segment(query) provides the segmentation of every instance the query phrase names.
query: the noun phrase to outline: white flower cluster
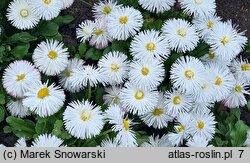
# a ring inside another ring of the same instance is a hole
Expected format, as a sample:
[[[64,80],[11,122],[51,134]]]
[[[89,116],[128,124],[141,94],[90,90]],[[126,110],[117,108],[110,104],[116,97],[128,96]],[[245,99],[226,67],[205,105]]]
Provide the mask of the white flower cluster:
[[[98,61],[97,65],[88,65],[83,60],[74,58],[70,60],[67,50],[62,43],[52,40],[47,40],[40,43],[34,51],[33,58],[34,65],[27,61],[16,61],[10,64],[4,73],[3,80],[4,87],[8,93],[19,100],[9,102],[8,107],[12,115],[22,117],[29,115],[29,110],[42,117],[53,115],[66,105],[66,109],[63,115],[63,120],[67,131],[75,137],[82,139],[89,139],[100,134],[106,121],[112,126],[112,131],[117,133],[114,139],[109,138],[102,142],[100,146],[109,147],[133,147],[138,145],[134,126],[138,125],[138,117],[144,125],[158,129],[166,129],[170,121],[175,124],[174,131],[166,133],[161,138],[157,135],[150,136],[149,141],[142,144],[142,146],[179,146],[183,145],[192,146],[207,147],[215,134],[216,121],[211,109],[216,102],[222,102],[228,109],[246,105],[247,101],[244,95],[250,95],[248,88],[250,80],[250,64],[246,59],[236,58],[243,49],[247,41],[244,32],[239,32],[238,27],[233,25],[231,21],[224,22],[215,15],[215,0],[180,0],[181,7],[186,13],[195,18],[192,22],[182,19],[169,19],[163,25],[161,31],[153,30],[141,30],[143,23],[143,16],[136,8],[119,5],[113,0],[108,0],[94,5],[93,10],[95,21],[87,20],[81,23],[76,31],[77,37],[81,42],[86,42],[99,49],[104,49],[114,40],[132,40],[130,46],[130,55],[117,51],[112,51],[106,54]],[[107,110],[103,112],[100,107],[87,100],[73,101],[68,104],[64,104],[65,98],[64,92],[58,85],[41,82],[40,72],[48,76],[58,76],[60,85],[66,90],[72,93],[78,92],[88,87],[95,87],[100,84],[104,85],[106,93],[103,97],[104,101],[108,106]],[[30,0],[30,5],[26,5],[27,10],[15,10],[22,15],[26,11],[31,11],[30,16],[32,12],[32,7],[37,6],[36,10],[43,19],[56,17],[54,11],[62,9],[62,5],[56,5],[57,0]],[[157,13],[167,11],[175,4],[175,0],[138,0],[139,4],[146,10]],[[190,57],[189,52],[195,49],[200,41],[205,42],[211,46],[210,53],[200,58]],[[164,63],[168,61],[171,51],[176,51],[181,56],[171,65],[170,72],[166,71]],[[15,0],[11,5],[9,13],[13,12],[14,4],[27,3],[29,0]],[[170,90],[159,90],[162,82],[171,84]],[[170,73],[170,81],[166,76]],[[40,12],[45,11],[49,16]],[[54,9],[50,14],[50,7]],[[45,10],[42,5],[47,5]],[[19,17],[14,19],[23,20]]]
[[[33,28],[39,23],[40,19],[45,20],[51,20],[57,17],[60,13],[62,9],[65,9],[69,7],[73,4],[74,0],[13,0],[12,3],[11,1],[7,10],[7,17],[11,24],[17,28],[23,30],[31,29]]]

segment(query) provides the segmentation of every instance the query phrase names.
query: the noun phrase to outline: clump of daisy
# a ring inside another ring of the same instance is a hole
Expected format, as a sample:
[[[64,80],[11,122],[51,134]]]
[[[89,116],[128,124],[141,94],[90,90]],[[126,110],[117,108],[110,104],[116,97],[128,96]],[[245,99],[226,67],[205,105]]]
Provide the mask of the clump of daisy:
[[[11,114],[13,116],[20,117],[18,118],[23,118],[30,115],[30,113],[28,107],[25,107],[22,102],[24,100],[19,100],[13,101],[15,100],[10,100],[7,104],[7,109]]]
[[[22,98],[24,94],[30,87],[34,83],[38,82],[42,79],[41,78],[39,71],[33,66],[33,64],[28,61],[22,60],[18,60],[20,61],[15,61],[9,65],[8,66],[4,71],[3,76],[3,86],[9,94],[13,96],[18,98]]]
[[[233,72],[236,77],[240,80],[242,80],[246,82],[250,82],[250,63],[247,59],[243,59],[241,56],[240,58],[236,59],[233,60],[230,66],[231,71]]]
[[[185,10],[183,11],[190,15],[200,16],[204,16],[209,15],[215,13],[216,5],[215,0],[179,0],[181,7],[181,8]]]
[[[99,134],[100,134],[104,124],[102,112],[100,107],[94,105],[88,101],[81,101],[83,102],[78,101],[74,101],[69,104],[66,109],[63,115],[63,120],[67,131],[76,138],[85,139],[91,138]]]
[[[95,23],[93,21],[89,20],[86,20],[84,21],[80,24],[78,26],[76,30],[76,36],[78,40],[79,38],[81,42],[89,41],[92,36],[93,36],[95,29]]]
[[[154,89],[158,86],[159,86],[162,81],[163,81],[165,74],[164,64],[157,60],[147,59],[149,60],[142,60],[138,61],[138,60],[133,61],[130,65],[130,70],[128,75],[129,77],[129,81],[135,85],[137,87],[141,89],[149,90],[150,89]]]
[[[66,90],[73,93],[78,92],[81,90],[81,87],[77,85],[73,85],[71,82],[70,78],[74,78],[75,73],[73,73],[74,70],[78,68],[83,69],[83,64],[86,62],[81,59],[74,58],[70,60],[66,68],[63,72],[59,74],[59,82],[62,87]]]
[[[112,105],[117,104],[115,105],[120,105],[120,93],[122,88],[119,86],[113,86],[109,87],[106,87],[105,90],[106,94],[103,97],[104,103],[108,105]]]
[[[17,28],[22,30],[31,29],[36,26],[39,22],[39,19],[34,13],[31,9],[31,6],[30,6],[28,1],[26,0],[15,0],[11,2],[10,3],[7,10],[7,15],[6,15],[11,24]]]
[[[122,6],[116,4],[118,3],[114,0],[105,0],[103,1],[99,1],[99,2],[94,4],[93,9],[93,13],[95,18],[98,19],[106,19],[111,13],[112,12],[118,8]]]
[[[157,104],[158,92],[154,90],[150,90],[140,89],[137,87],[130,83],[126,83],[124,88],[121,90],[120,97],[123,97],[120,99],[122,107],[124,108],[131,113],[134,114],[142,115],[152,110],[156,105]]]
[[[62,9],[66,9],[70,7],[70,5],[71,7],[74,2],[74,0],[62,0],[63,4]]]
[[[32,143],[31,147],[60,147],[64,146],[63,143],[64,141],[61,139],[53,135],[49,134],[42,134],[44,135],[39,135]]]
[[[141,146],[142,147],[172,147],[172,143],[169,140],[168,135],[165,135],[161,136],[161,139],[159,135],[155,136],[150,136],[148,140],[148,142],[144,142]]]
[[[107,18],[107,28],[108,32],[112,38],[119,40],[127,40],[130,36],[134,36],[140,29],[142,26],[143,22],[143,18],[140,12],[140,11],[137,10],[131,7],[122,7],[113,11]]]
[[[127,57],[126,55],[118,51],[112,51],[114,52],[110,52],[102,57],[99,61],[98,64],[99,70],[100,68],[100,73],[106,78],[105,81],[112,85],[115,85],[123,83],[127,76],[127,75],[129,68]]]
[[[24,94],[25,98],[23,100],[23,104],[24,106],[30,108],[28,109],[34,112],[42,118],[50,116],[58,112],[64,104],[65,99],[65,95],[63,90],[59,87],[54,84],[48,85],[48,82],[44,83],[38,82],[30,86],[30,89]]]
[[[63,7],[63,4],[61,0],[30,0],[28,1],[32,11],[35,15],[44,20],[51,20],[59,15],[60,12]]]
[[[142,8],[151,12],[158,13],[162,13],[171,9],[171,7],[173,7],[176,1],[174,0],[138,0],[139,4],[143,7]]]
[[[165,100],[164,95],[162,92],[160,92],[158,97],[157,104],[151,111],[145,114],[140,117],[144,123],[150,127],[152,126],[153,127],[157,129],[167,128],[166,127],[168,126],[168,122],[171,122],[173,119],[174,118],[168,115],[167,112],[168,108],[164,104]]]
[[[133,147],[137,146],[136,137],[135,138],[135,133],[132,129],[132,127],[134,124],[131,120],[126,117],[124,112],[123,112],[119,106],[115,105],[111,105],[105,113],[104,115],[106,120],[111,124],[113,125],[112,128],[113,131],[118,132],[115,138],[115,141],[118,142],[120,147]]]
[[[185,53],[185,52],[194,50],[196,47],[199,41],[198,33],[196,31],[195,27],[185,20],[181,19],[171,19],[167,21],[166,21],[162,28],[163,35],[164,35],[166,40],[168,40],[170,47],[172,50],[176,50],[177,52],[181,52]]]
[[[205,68],[201,61],[199,59],[189,56],[185,56],[187,57],[181,57],[175,61],[175,63],[171,66],[170,75],[171,82],[173,83],[173,87],[182,91],[188,94],[194,94],[200,90],[205,78],[206,74]]]
[[[153,30],[149,30],[141,32],[139,34],[134,37],[132,43],[131,41],[130,50],[134,58],[137,59],[141,60],[148,59],[157,59],[163,61],[167,59],[170,53],[169,45],[167,39],[160,34],[160,32]]]
[[[189,147],[211,147],[213,146],[209,145],[209,141],[204,137],[196,135],[194,136],[187,141],[186,145]]]
[[[59,42],[55,40],[48,40],[44,41],[39,44],[38,45],[34,51],[32,58],[36,67],[42,72],[49,76],[53,76],[57,75],[66,69],[67,66],[69,61],[68,60],[69,54],[67,50],[67,48],[63,48],[64,44]]]

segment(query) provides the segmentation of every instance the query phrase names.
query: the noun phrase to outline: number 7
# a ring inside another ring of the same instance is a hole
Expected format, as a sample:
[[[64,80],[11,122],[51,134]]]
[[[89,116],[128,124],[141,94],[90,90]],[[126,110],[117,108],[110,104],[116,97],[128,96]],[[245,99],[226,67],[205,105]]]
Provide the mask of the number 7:
[[[239,158],[241,158],[243,153],[244,153],[244,150],[237,150],[241,153],[240,154]]]

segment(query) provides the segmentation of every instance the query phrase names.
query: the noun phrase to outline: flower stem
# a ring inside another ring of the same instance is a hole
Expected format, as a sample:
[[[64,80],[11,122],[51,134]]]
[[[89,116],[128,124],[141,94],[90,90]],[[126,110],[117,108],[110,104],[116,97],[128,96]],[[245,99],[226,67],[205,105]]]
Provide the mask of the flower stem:
[[[92,94],[91,90],[91,86],[89,80],[87,84],[88,90],[88,95],[87,98],[89,102],[91,99],[91,94]]]

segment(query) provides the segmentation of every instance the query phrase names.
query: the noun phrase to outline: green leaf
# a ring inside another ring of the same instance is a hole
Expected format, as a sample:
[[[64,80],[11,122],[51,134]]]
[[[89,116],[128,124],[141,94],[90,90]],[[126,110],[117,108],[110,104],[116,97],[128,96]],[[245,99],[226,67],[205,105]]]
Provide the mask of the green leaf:
[[[25,43],[29,43],[29,42],[37,40],[37,37],[33,36],[27,32],[20,32],[22,33],[17,33],[13,35],[7,39],[7,42],[11,43],[15,43],[20,41],[21,42]]]
[[[45,22],[41,23],[41,24],[36,30],[35,34],[39,36],[40,35],[44,36],[45,37],[52,37],[56,35],[57,35],[59,28],[58,24],[54,23],[55,22],[47,21],[49,22]]]
[[[28,49],[29,51],[30,45],[29,44],[25,44],[23,45],[19,45],[14,48],[11,50],[11,54],[15,56],[15,58],[20,59],[24,58],[24,55],[25,57],[28,53]]]
[[[125,53],[125,54],[129,52],[129,46],[130,46],[128,42],[126,41],[114,41],[113,43],[112,41],[111,49],[114,51],[119,51]]]
[[[235,116],[237,119],[238,120],[240,120],[241,112],[240,108],[235,108],[230,110],[231,114]]]
[[[233,147],[241,147],[244,143],[246,139],[247,133],[249,129],[247,125],[241,120],[237,121],[237,122],[234,127],[230,132],[231,139],[231,143]]]
[[[250,99],[247,104],[247,107],[250,112]]]
[[[89,59],[96,60],[102,59],[101,58],[103,54],[100,50],[94,48],[90,48],[86,53],[85,55],[85,59]]]
[[[5,109],[2,107],[0,107],[0,122],[2,122],[5,118]]]
[[[66,15],[64,16],[59,16],[52,20],[52,22],[53,22],[59,25],[59,26],[71,23],[74,19],[74,17],[70,15]]]
[[[0,103],[1,105],[5,104],[5,96],[2,94],[0,94]]]
[[[12,130],[10,126],[5,126],[3,129],[4,133],[7,134],[12,132]]]
[[[85,52],[86,52],[87,48],[87,47],[86,43],[81,43],[79,47],[79,53],[80,57],[83,57]]]
[[[250,41],[249,39],[246,47],[246,52],[249,53],[250,53]]]

